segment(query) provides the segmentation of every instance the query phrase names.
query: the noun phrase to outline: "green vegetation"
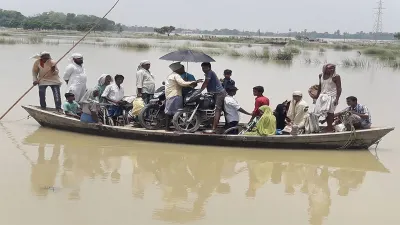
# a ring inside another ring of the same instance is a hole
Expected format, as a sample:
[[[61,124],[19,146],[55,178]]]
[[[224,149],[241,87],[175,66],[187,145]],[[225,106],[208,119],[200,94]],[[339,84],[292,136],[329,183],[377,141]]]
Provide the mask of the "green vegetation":
[[[349,58],[342,60],[342,64],[344,67],[348,67],[363,68],[367,68],[371,66],[372,64],[369,60],[361,59],[347,59]]]
[[[294,56],[292,52],[287,50],[288,49],[284,49],[282,50],[278,50],[275,55],[274,53],[272,57],[274,60],[279,60],[290,61],[292,60]]]
[[[353,47],[349,45],[345,44],[337,44],[333,45],[333,47],[335,50],[342,51],[348,51],[353,49]]]
[[[243,56],[241,53],[236,50],[232,49],[233,50],[229,50],[227,53],[229,56],[234,57],[239,57]]]
[[[363,53],[367,55],[375,56],[382,60],[395,60],[398,58],[396,57],[400,55],[400,50],[399,50],[395,48],[376,47],[375,47],[371,47],[364,50]]]
[[[151,48],[151,47],[148,43],[144,42],[137,42],[127,41],[123,41],[116,44],[117,47],[122,48],[129,48],[133,49],[146,50]]]
[[[66,14],[58,12],[45,12],[41,14],[34,16],[30,17],[26,17],[19,12],[15,11],[5,10],[0,10],[0,25],[9,28],[22,28],[28,30],[69,30],[86,31],[96,24],[96,22],[101,18],[91,15],[78,15],[71,13]],[[122,24],[117,24],[113,21],[106,19],[102,19],[98,26],[93,31],[116,31],[120,32],[122,28]]]
[[[41,36],[30,36],[27,38],[27,42],[30,44],[39,44],[43,43],[43,37]]]
[[[397,38],[395,39],[400,40],[400,32],[394,34],[394,38]]]
[[[271,58],[271,54],[268,48],[262,48],[264,49],[260,52],[256,50],[250,50],[246,56],[253,59],[269,59]]]
[[[285,46],[284,51],[289,52],[292,54],[300,54],[301,52],[302,51],[298,48],[293,46],[288,46],[290,47],[286,47]]]
[[[12,45],[17,44],[17,41],[13,39],[1,38],[0,39],[0,44],[3,45]]]
[[[154,32],[161,34],[167,34],[169,37],[170,35],[176,28],[173,26],[164,26],[160,28],[154,28]]]

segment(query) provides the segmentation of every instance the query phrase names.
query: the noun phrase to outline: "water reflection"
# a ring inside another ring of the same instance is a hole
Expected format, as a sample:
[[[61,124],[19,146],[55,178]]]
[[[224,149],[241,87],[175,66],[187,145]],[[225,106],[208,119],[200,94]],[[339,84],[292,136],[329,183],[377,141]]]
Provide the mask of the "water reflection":
[[[97,180],[110,181],[115,185],[123,185],[122,179],[127,179],[122,173],[124,167],[131,167],[128,178],[131,176],[131,193],[125,193],[135,200],[148,200],[155,196],[161,196],[157,205],[152,207],[152,219],[176,223],[183,223],[201,219],[207,217],[207,207],[213,197],[224,196],[245,201],[254,201],[260,192],[266,192],[265,186],[280,185],[282,195],[307,195],[309,224],[320,225],[328,216],[335,196],[348,196],[362,185],[367,172],[372,171],[385,173],[390,172],[369,152],[278,151],[274,150],[264,151],[232,151],[222,148],[209,148],[194,146],[136,142],[131,142],[87,136],[82,136],[80,140],[77,135],[61,132],[56,133],[42,127],[25,139],[25,144],[37,146],[38,158],[32,169],[31,181],[33,193],[40,196],[47,196],[50,191],[42,187],[54,186],[58,170],[62,171],[60,188],[68,193],[68,199],[75,200],[82,198],[80,189],[84,180]],[[241,184],[232,180],[243,176],[241,183],[248,182],[248,186],[242,191],[243,195],[239,197],[230,189]],[[52,152],[50,159],[45,159],[45,149]],[[62,151],[62,163],[58,162]],[[223,205],[226,210],[231,207]],[[156,186],[157,193],[153,192]]]

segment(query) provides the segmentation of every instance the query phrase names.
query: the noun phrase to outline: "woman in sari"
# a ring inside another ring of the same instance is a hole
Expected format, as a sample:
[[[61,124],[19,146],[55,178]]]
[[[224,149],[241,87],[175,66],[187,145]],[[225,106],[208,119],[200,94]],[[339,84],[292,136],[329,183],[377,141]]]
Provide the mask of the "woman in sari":
[[[105,89],[113,80],[112,76],[108,74],[103,74],[103,75],[99,77],[97,86],[94,88],[99,91],[99,103],[105,103],[106,101],[105,99],[101,98],[101,96],[103,93]]]
[[[83,122],[90,123],[96,123],[100,125],[102,124],[98,115],[98,114],[100,110],[100,105],[98,101],[97,102],[97,98],[99,95],[99,91],[96,89],[91,89],[86,91],[86,92],[79,103],[81,105],[82,109],[81,121]]]
[[[248,132],[244,135],[253,135],[264,136],[275,135],[276,133],[276,119],[270,107],[266,105],[259,107],[259,111],[263,114],[262,115],[260,119],[257,123],[255,128],[254,128],[252,132]]]

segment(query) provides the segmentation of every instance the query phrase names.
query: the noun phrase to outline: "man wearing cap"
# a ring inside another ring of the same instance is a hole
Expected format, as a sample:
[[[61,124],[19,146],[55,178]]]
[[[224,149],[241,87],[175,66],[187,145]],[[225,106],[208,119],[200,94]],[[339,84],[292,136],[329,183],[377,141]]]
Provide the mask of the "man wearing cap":
[[[150,71],[150,65],[151,67],[150,61],[146,60],[142,60],[144,61],[141,61],[137,69],[136,78],[137,96],[142,98],[146,105],[147,104],[148,104],[151,99],[152,99],[155,92],[155,80],[154,76]]]
[[[59,76],[59,71],[55,63],[51,58],[50,53],[46,52],[42,52],[33,57],[36,61],[34,63],[32,70],[33,81],[33,85],[39,85],[39,91],[40,105],[42,109],[46,109],[47,106],[46,101],[46,91],[47,87],[51,87],[57,111],[62,112],[61,105],[62,104],[60,92],[60,87],[62,82]]]
[[[225,90],[226,90],[228,95],[225,97],[224,102],[224,108],[226,115],[226,127],[224,128],[228,129],[234,127],[239,123],[240,117],[239,112],[243,113],[247,115],[253,115],[241,108],[237,101],[234,97],[235,96],[238,89],[234,86],[227,86]],[[232,134],[237,134],[237,130],[233,133],[229,133]]]
[[[166,130],[169,130],[169,126],[171,118],[178,110],[183,107],[182,90],[183,87],[188,87],[197,83],[202,81],[201,80],[197,81],[187,81],[183,80],[180,74],[184,73],[184,66],[178,62],[170,65],[169,68],[174,72],[167,77],[167,81],[165,86],[166,102],[165,110],[166,118]]]
[[[74,53],[71,58],[71,63],[67,66],[63,77],[68,86],[68,87],[66,91],[68,93],[73,93],[75,96],[76,101],[79,102],[84,95],[86,91],[86,86],[87,78],[83,64],[83,57],[82,55],[78,53]]]
[[[300,128],[304,128],[306,118],[308,114],[308,111],[309,107],[307,103],[303,98],[302,93],[299,91],[295,91],[292,95],[292,99],[287,114],[288,125],[284,129],[284,131],[289,132],[291,132],[293,126],[296,126]]]

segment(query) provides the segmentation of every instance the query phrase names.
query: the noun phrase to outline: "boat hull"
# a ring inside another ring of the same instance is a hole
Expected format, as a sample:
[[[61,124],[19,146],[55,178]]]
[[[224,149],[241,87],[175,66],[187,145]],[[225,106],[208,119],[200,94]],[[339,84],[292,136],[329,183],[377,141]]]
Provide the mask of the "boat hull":
[[[146,130],[141,128],[108,126],[106,125],[100,126],[93,124],[83,123],[75,119],[66,116],[62,114],[58,114],[52,111],[43,110],[35,106],[22,106],[41,126],[74,132],[103,136],[127,139],[149,141],[187,144],[225,146],[240,147],[272,148],[291,149],[339,149],[346,145],[346,149],[367,149],[378,141],[387,134],[395,129],[393,127],[381,128],[375,128],[357,131],[353,137],[351,132],[345,132],[325,134],[316,134],[292,136],[293,135],[279,135],[263,137],[259,136],[218,135],[211,134],[185,133],[169,132],[158,130]]]

